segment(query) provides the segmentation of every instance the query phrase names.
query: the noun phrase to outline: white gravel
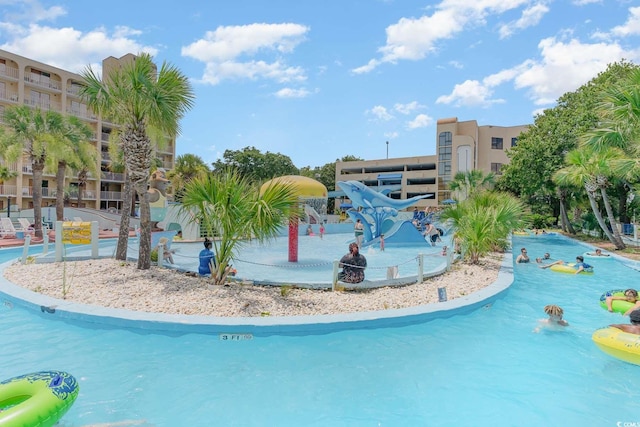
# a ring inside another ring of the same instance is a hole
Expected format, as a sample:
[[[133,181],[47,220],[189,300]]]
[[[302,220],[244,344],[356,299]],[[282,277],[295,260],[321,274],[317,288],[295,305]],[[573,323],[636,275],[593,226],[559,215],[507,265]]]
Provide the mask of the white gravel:
[[[174,270],[153,267],[149,270],[137,270],[135,263],[118,261],[109,258],[93,260],[21,265],[17,263],[5,269],[4,276],[10,281],[27,289],[56,298],[87,304],[138,311],[178,314],[241,317],[315,315],[360,312],[410,307],[438,302],[437,287],[446,287],[448,299],[453,299],[475,292],[494,282],[498,275],[503,254],[493,254],[483,259],[480,265],[454,264],[452,271],[415,285],[343,292],[275,287],[236,283],[220,286],[211,285],[210,279],[187,276]]]

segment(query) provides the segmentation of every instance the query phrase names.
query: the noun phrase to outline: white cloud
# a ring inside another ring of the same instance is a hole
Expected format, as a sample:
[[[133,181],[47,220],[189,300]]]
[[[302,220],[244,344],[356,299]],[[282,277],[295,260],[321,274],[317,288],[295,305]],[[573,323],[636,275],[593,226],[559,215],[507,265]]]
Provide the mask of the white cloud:
[[[138,30],[126,29],[120,26],[113,34],[104,28],[97,28],[89,32],[85,33],[70,27],[56,28],[34,24],[24,27],[9,23],[0,23],[0,29],[11,28],[14,38],[0,46],[1,48],[26,57],[36,58],[40,61],[61,68],[76,72],[83,70],[87,66],[88,62],[99,63],[108,56],[121,56],[128,53],[148,52],[152,55],[157,54],[157,49],[149,46],[145,46],[123,34],[136,34]]]
[[[303,89],[283,88],[275,93],[275,96],[281,98],[302,98],[307,97],[310,93],[307,89]]]
[[[379,106],[374,106],[372,109],[367,111],[367,115],[368,114],[374,115],[377,120],[385,121],[388,121],[394,118],[394,116],[390,114],[384,106],[377,105]]]
[[[512,35],[516,30],[520,30],[537,25],[545,14],[549,12],[549,8],[543,3],[538,3],[524,10],[523,11],[520,19],[511,22],[500,27],[499,32],[500,38],[506,38]]]
[[[629,16],[627,20],[624,25],[619,26],[615,27],[611,30],[611,33],[617,36],[627,37],[633,35],[640,35],[640,7],[633,7],[629,9]]]
[[[0,4],[4,5],[8,5],[12,7],[12,9],[5,9],[3,15],[6,20],[13,23],[28,22],[52,21],[59,17],[67,14],[66,9],[61,6],[53,6],[46,9],[38,0],[32,0],[10,1],[0,1]]]
[[[393,132],[387,132],[383,134],[384,137],[388,139],[394,139],[398,138],[399,135],[397,131],[396,133],[395,131]]]
[[[433,124],[434,120],[433,118],[425,114],[418,114],[412,121],[408,122],[407,123],[407,128],[410,129],[415,129],[427,127]]]
[[[603,0],[574,0],[572,3],[577,6],[582,6],[590,4],[598,3],[602,3]]]
[[[272,79],[279,82],[300,81],[306,78],[304,71],[299,67],[288,66],[278,59],[271,62],[261,59],[247,59],[270,54],[280,58],[285,54],[291,53],[304,39],[309,27],[293,23],[275,24],[267,24],[262,23],[239,26],[218,27],[215,31],[207,31],[203,38],[187,46],[182,47],[182,55],[193,58],[205,63],[205,70],[202,78],[203,82],[215,85],[225,79],[244,78],[255,79],[259,78]]]
[[[490,85],[476,80],[467,80],[461,84],[457,84],[449,95],[444,95],[437,98],[436,103],[441,104],[452,104],[456,106],[464,106],[468,107],[473,106],[487,107],[492,104],[505,102],[503,100],[497,99],[491,99],[493,92]]]
[[[254,80],[260,78],[264,78],[271,79],[280,83],[299,82],[304,81],[306,77],[303,70],[299,67],[288,67],[278,61],[272,63],[268,63],[263,61],[251,61],[242,63],[227,61],[229,62],[218,63],[212,62],[207,64],[201,81],[210,84],[215,85],[226,79],[249,79]]]
[[[487,15],[503,13],[529,4],[529,0],[487,0],[479,1],[453,0],[444,0],[436,6],[436,10],[431,16],[425,15],[419,18],[402,18],[396,23],[386,28],[386,45],[378,49],[382,57],[378,59],[372,59],[365,65],[356,68],[351,71],[357,74],[370,72],[382,63],[394,63],[400,60],[419,60],[437,51],[439,41],[449,39],[471,27],[483,24]]]
[[[604,71],[608,64],[618,61],[624,58],[635,61],[640,60],[640,50],[631,51],[626,50],[616,43],[610,44],[600,43],[586,44],[574,39],[567,42],[559,41],[554,38],[548,38],[541,41],[538,46],[541,51],[542,60],[538,61],[529,61],[522,66],[514,80],[515,87],[519,89],[528,88],[530,97],[536,105],[544,105],[552,103],[563,94],[576,89],[590,80],[600,72]]]
[[[413,102],[405,104],[396,103],[393,108],[400,113],[405,115],[409,114],[413,111],[424,108],[425,106],[420,104],[416,101],[413,101]]]
[[[541,56],[538,60],[529,59],[513,67],[485,77],[481,82],[477,80],[468,80],[455,86],[450,94],[441,96],[435,102],[460,106],[487,106],[504,100],[492,99],[494,88],[512,81],[515,89],[525,89],[535,104],[542,106],[552,104],[564,93],[573,91],[590,80],[600,72],[605,71],[608,64],[625,59],[637,62],[640,58],[640,49],[626,50],[616,43],[583,43],[575,39],[564,41],[551,37],[541,41],[538,46]]]

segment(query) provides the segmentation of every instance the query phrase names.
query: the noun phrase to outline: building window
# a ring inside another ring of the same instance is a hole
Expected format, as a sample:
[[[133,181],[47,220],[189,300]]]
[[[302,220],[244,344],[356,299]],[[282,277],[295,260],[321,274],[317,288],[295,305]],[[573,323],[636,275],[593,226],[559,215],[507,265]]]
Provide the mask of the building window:
[[[503,165],[502,163],[491,163],[491,172],[492,172],[497,175],[501,175],[502,174],[501,170]]]
[[[511,147],[513,147],[517,146],[517,142],[518,138],[517,137],[513,137],[512,139],[511,137]]]
[[[503,138],[492,137],[491,140],[491,148],[494,149],[503,149]]]
[[[441,176],[451,175],[451,162],[449,161],[440,161],[438,165],[438,175]]]
[[[44,110],[50,110],[50,98],[49,94],[39,92],[31,90],[31,105],[38,107]]]
[[[452,144],[452,133],[447,131],[448,132],[443,132],[439,134],[439,144],[438,142],[439,147],[447,146],[451,146]]]

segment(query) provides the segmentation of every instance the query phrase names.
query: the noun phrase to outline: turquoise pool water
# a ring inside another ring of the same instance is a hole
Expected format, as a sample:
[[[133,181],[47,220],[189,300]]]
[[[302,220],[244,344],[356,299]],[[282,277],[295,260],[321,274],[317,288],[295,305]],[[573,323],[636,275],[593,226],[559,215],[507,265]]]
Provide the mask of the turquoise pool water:
[[[80,396],[59,426],[76,427],[97,424],[160,426],[465,426],[539,426],[556,425],[579,426],[612,426],[640,422],[638,409],[640,368],[605,355],[590,341],[594,329],[626,319],[598,307],[599,296],[606,290],[637,284],[638,272],[615,260],[595,261],[596,271],[593,276],[572,276],[539,269],[535,264],[514,266],[515,282],[507,293],[492,305],[472,313],[402,327],[358,330],[307,336],[274,336],[242,341],[221,341],[218,336],[191,334],[176,336],[143,333],[124,329],[94,329],[46,319],[38,313],[0,304],[0,375],[2,379],[33,371],[56,369],[71,372],[80,380]],[[586,248],[561,237],[514,238],[515,249],[525,246],[533,257],[548,250],[554,258],[572,259]],[[541,307],[552,302],[562,306],[571,325],[566,330],[531,332],[544,315]],[[4,251],[0,251],[0,257],[10,256]]]

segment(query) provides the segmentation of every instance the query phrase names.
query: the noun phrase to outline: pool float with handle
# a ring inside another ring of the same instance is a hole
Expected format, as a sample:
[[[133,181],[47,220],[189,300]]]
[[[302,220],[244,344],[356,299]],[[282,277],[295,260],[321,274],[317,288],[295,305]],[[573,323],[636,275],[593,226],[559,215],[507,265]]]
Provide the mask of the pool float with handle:
[[[576,273],[576,269],[574,267],[575,263],[571,263],[567,264],[558,264],[552,265],[549,269],[555,272],[574,274]],[[584,270],[577,274],[593,274],[593,270],[594,269],[591,268]]]
[[[623,314],[635,305],[635,302],[630,302],[626,300],[612,300],[612,311],[618,313]],[[607,310],[606,299],[608,296],[612,296],[625,297],[625,290],[619,289],[617,290],[613,290],[603,293],[600,298],[600,303],[601,307]]]
[[[599,348],[604,352],[614,357],[629,363],[640,365],[640,335],[628,333],[614,327],[607,327],[596,330],[592,335],[592,339]]]
[[[58,371],[43,371],[16,377],[0,382],[0,427],[49,427],[54,425],[69,409],[76,399],[79,392],[79,387],[75,378],[66,372]]]
[[[588,251],[583,253],[583,257],[586,259],[594,259],[605,260],[614,259],[612,258],[614,257],[609,254],[595,255],[595,252]]]

